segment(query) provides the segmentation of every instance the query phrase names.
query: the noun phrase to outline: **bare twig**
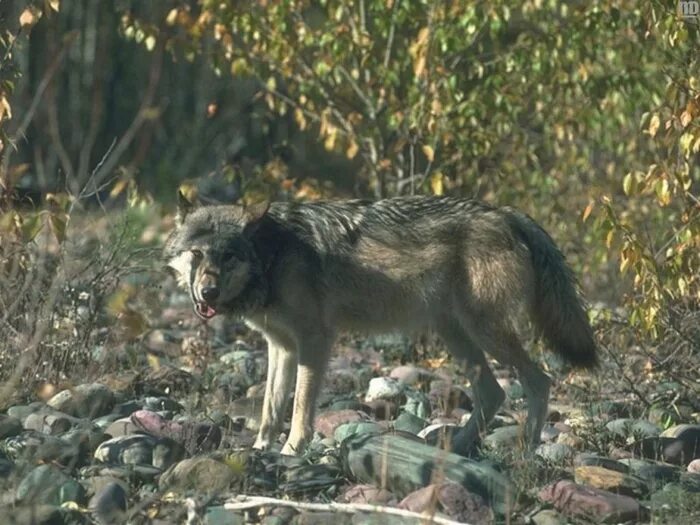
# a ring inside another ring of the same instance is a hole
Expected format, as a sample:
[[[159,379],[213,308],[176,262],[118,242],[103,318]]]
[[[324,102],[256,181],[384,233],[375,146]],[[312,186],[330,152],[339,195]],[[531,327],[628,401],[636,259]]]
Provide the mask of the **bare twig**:
[[[387,40],[387,46],[385,52],[384,63],[384,67],[387,68],[389,67],[395,34],[396,22],[396,13],[401,0],[397,0],[393,3],[392,10],[392,20],[389,33]]]
[[[459,522],[438,516],[423,514],[403,509],[376,505],[355,503],[351,504],[337,503],[320,503],[300,502],[269,497],[240,495],[224,503],[225,508],[231,510],[245,510],[267,505],[284,506],[302,510],[350,513],[364,512],[397,516],[404,518],[413,518],[427,524],[448,525],[459,525]]]

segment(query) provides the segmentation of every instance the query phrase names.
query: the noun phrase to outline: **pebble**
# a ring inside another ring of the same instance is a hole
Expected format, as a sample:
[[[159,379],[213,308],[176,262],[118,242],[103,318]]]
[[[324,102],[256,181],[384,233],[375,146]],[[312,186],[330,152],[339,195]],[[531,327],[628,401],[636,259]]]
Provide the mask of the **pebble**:
[[[203,521],[205,525],[244,525],[246,522],[245,517],[239,512],[228,509],[220,505],[210,506],[206,508]]]
[[[406,412],[423,419],[427,419],[430,417],[432,409],[430,401],[427,395],[421,392],[407,388],[404,391],[406,401],[402,408]]]
[[[497,428],[492,431],[483,439],[484,445],[492,449],[509,448],[514,447],[522,441],[523,437],[523,429],[518,425],[510,425]]]
[[[101,444],[94,453],[95,459],[103,463],[116,464],[131,464],[152,465],[160,469],[164,469],[183,458],[185,452],[181,445],[167,438],[156,438],[152,436],[143,434],[135,434],[110,439]]]
[[[594,466],[603,467],[609,470],[613,470],[624,474],[628,473],[630,469],[628,465],[620,461],[590,453],[578,453],[574,458],[574,466]]]
[[[394,420],[393,425],[396,430],[408,432],[414,434],[418,434],[421,430],[427,426],[427,422],[423,419],[416,416],[408,412],[403,412]]]
[[[92,512],[97,522],[101,525],[117,525],[125,522],[128,498],[128,494],[123,485],[117,482],[110,482],[105,485],[93,496],[89,502],[88,507]]]
[[[15,417],[5,414],[0,414],[0,439],[6,439],[4,438],[15,436],[22,432],[23,429],[22,422],[19,418]]]
[[[6,439],[3,444],[3,448],[8,457],[15,461],[22,460],[32,464],[56,462],[65,465],[77,465],[83,463],[85,449],[78,444],[70,442],[58,437],[31,431],[27,431],[19,435]]]
[[[389,377],[397,380],[404,384],[414,386],[429,379],[435,375],[426,369],[418,367],[414,365],[402,365],[394,368],[390,372]]]
[[[681,472],[680,467],[664,463],[660,463],[648,460],[629,458],[620,460],[620,462],[628,467],[630,473],[646,481],[650,486],[655,487],[661,486],[665,483],[672,481],[677,481]]]
[[[544,509],[531,516],[530,520],[533,525],[566,525],[567,521],[556,511],[551,509]]]
[[[536,447],[535,454],[545,460],[551,463],[562,463],[569,462],[573,457],[575,453],[574,449],[568,445],[560,443],[544,443]]]
[[[336,442],[341,443],[350,436],[371,435],[381,434],[382,430],[381,428],[377,423],[370,421],[360,421],[356,422],[351,422],[340,425],[336,428],[333,437]]]
[[[31,414],[46,408],[46,405],[42,402],[36,401],[38,402],[33,402],[27,405],[17,405],[10,407],[7,411],[7,416],[20,420],[21,423],[24,423],[25,419]]]
[[[661,432],[661,428],[649,421],[629,418],[619,418],[606,423],[606,429],[614,435],[627,439],[631,438],[638,439],[660,436]]]
[[[51,410],[42,410],[29,414],[24,421],[24,429],[31,430],[46,434],[55,435],[63,433],[84,421],[60,412]]]
[[[71,501],[83,506],[86,499],[86,492],[81,484],[56,466],[50,465],[39,465],[29,472],[21,481],[16,492],[17,500],[22,503],[58,505]]]
[[[119,437],[128,435],[136,433],[138,431],[138,427],[133,423],[130,417],[124,417],[111,422],[104,430],[105,434],[111,437]]]
[[[202,494],[214,494],[226,491],[233,481],[239,478],[240,473],[230,467],[226,463],[207,457],[199,456],[193,458],[185,459],[175,464],[162,475],[159,481],[159,487],[163,490],[174,490],[180,492],[194,490]]]
[[[632,444],[630,448],[633,453],[644,458],[662,461],[678,465],[686,465],[695,459],[700,458],[700,432],[697,434],[692,430],[678,435],[677,437],[666,437],[662,436],[656,437],[646,438]]]
[[[54,395],[47,403],[48,406],[58,411],[75,417],[93,419],[108,414],[115,404],[115,397],[111,390],[105,386],[99,383],[91,383],[77,386],[71,389],[64,390]]]
[[[365,402],[369,402],[380,399],[389,400],[394,400],[400,397],[404,390],[404,385],[397,380],[386,377],[377,377],[370,380],[366,395],[365,396]]]
[[[687,469],[688,472],[700,474],[700,459],[695,459],[688,464]]]

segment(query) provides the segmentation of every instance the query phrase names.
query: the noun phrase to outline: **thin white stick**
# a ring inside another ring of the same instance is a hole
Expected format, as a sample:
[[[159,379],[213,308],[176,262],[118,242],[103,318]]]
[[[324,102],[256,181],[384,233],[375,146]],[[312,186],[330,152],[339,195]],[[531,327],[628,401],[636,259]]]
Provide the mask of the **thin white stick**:
[[[408,510],[377,505],[356,503],[352,504],[334,503],[321,503],[299,502],[268,497],[240,495],[224,503],[224,508],[231,510],[244,510],[266,505],[285,506],[303,510],[324,511],[335,511],[347,513],[366,512],[388,514],[408,518],[415,518],[427,524],[448,525],[468,525],[461,522],[454,521],[446,518],[413,512]]]

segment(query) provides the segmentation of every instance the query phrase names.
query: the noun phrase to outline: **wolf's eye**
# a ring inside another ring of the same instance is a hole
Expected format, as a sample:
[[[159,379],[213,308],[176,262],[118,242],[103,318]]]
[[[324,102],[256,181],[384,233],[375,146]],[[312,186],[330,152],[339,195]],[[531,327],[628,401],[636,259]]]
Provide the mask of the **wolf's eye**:
[[[227,251],[222,254],[222,256],[224,261],[229,261],[237,258],[237,255],[235,251]]]
[[[203,254],[201,250],[195,249],[193,250],[191,250],[191,252],[195,257],[199,259],[203,257]]]

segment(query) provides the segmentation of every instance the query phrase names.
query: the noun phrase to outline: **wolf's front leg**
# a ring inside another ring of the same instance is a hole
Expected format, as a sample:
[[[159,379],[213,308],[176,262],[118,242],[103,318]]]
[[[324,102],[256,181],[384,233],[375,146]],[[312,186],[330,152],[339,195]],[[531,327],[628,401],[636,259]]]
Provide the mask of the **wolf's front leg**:
[[[268,339],[268,367],[260,429],[253,447],[257,449],[267,449],[277,437],[281,429],[284,419],[297,361],[296,352],[288,350],[273,340]]]
[[[330,354],[331,345],[330,340],[316,340],[314,344],[304,345],[300,351],[299,362],[297,370],[296,390],[294,400],[294,406],[290,434],[281,452],[284,455],[299,455],[312,437],[316,402],[322,383],[323,377]]]

